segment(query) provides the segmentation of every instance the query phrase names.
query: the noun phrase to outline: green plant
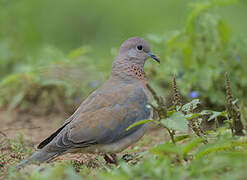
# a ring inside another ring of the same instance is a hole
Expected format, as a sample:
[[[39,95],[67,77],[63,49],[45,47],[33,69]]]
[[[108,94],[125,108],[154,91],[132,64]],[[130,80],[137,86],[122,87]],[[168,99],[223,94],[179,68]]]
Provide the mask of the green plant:
[[[223,18],[218,15],[217,10],[221,7],[236,2],[231,0],[209,0],[207,1],[200,1],[192,4],[192,9],[188,16],[187,16],[185,28],[183,30],[175,31],[165,36],[160,38],[159,44],[165,45],[163,57],[165,62],[161,64],[161,68],[156,69],[152,69],[150,75],[153,75],[152,79],[156,79],[156,81],[159,85],[154,84],[156,89],[161,87],[163,89],[158,91],[167,93],[167,86],[171,86],[167,83],[167,79],[171,79],[176,74],[179,87],[182,87],[181,92],[183,96],[192,98],[199,97],[206,106],[223,110],[225,88],[224,75],[228,71],[231,77],[232,89],[234,93],[244,101],[247,101],[246,90],[247,84],[246,69],[247,63],[246,59],[247,51],[246,39],[239,39],[231,33],[232,29],[228,23]],[[151,40],[157,42],[153,36],[149,36]]]
[[[69,112],[73,111],[73,107],[80,103],[80,99],[90,91],[95,88],[100,84],[101,79],[96,77],[91,69],[93,68],[92,63],[90,64],[91,59],[84,55],[90,50],[89,47],[84,47],[73,50],[68,56],[64,55],[54,48],[47,47],[34,56],[28,58],[25,63],[19,63],[15,64],[12,62],[13,69],[18,68],[15,72],[7,76],[0,81],[0,105],[1,107],[5,106],[12,110],[18,108],[23,111],[24,110],[32,111],[31,107],[36,106],[40,114],[41,113],[46,113],[49,111],[55,110],[62,105]],[[62,104],[59,107],[58,104]]]

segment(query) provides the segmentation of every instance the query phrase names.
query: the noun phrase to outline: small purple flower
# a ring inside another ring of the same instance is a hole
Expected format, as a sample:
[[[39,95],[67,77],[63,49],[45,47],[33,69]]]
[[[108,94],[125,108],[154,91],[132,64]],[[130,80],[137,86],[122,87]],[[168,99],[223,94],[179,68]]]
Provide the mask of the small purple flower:
[[[192,98],[197,98],[199,96],[199,92],[195,91],[190,92],[190,95],[188,95]]]
[[[236,54],[235,56],[234,56],[236,61],[239,62],[241,62],[241,60],[240,56]]]
[[[76,104],[77,103],[81,103],[81,97],[80,96],[76,96],[75,99]]]
[[[93,88],[95,88],[99,86],[99,82],[97,81],[93,81],[90,83]]]
[[[179,79],[183,77],[184,73],[185,72],[179,72],[177,76],[177,79]]]

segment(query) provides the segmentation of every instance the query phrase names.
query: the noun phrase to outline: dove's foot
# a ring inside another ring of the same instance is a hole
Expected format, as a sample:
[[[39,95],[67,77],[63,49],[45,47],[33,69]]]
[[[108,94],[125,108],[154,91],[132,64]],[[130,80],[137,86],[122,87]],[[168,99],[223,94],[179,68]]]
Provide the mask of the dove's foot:
[[[118,159],[117,154],[111,154],[111,156],[115,165],[118,165]]]
[[[116,154],[110,154],[110,158],[106,153],[104,156],[104,158],[107,164],[113,164],[118,165],[118,159]]]

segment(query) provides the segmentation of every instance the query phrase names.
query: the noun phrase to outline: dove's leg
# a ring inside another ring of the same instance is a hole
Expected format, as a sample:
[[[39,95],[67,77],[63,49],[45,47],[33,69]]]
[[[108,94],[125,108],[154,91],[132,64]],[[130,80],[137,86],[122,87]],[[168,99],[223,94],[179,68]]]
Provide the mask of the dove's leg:
[[[112,156],[113,164],[118,165],[118,159],[116,154],[110,154],[111,158]]]
[[[104,158],[107,164],[113,164],[118,165],[118,161],[117,156],[116,154],[111,154],[109,155],[113,158],[111,158],[106,154],[105,153]]]
[[[106,154],[105,153],[104,158],[107,164],[109,164],[113,163],[112,159]]]

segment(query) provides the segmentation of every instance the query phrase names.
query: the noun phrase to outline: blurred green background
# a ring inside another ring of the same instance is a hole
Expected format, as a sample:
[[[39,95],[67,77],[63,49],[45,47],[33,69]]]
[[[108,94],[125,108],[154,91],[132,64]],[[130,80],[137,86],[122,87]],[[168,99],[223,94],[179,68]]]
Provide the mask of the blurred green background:
[[[152,62],[147,62],[146,71],[152,80],[152,84],[162,95],[167,96],[170,89],[170,83],[174,74],[178,75],[179,86],[183,95],[187,98],[199,97],[203,99],[205,105],[220,108],[224,103],[224,72],[228,71],[232,80],[234,91],[241,100],[245,100],[247,82],[245,66],[246,62],[246,34],[247,26],[246,19],[247,1],[243,0],[236,1],[232,0],[213,0],[209,1],[203,0],[159,0],[153,1],[147,0],[103,1],[97,0],[93,1],[85,0],[44,0],[40,1],[26,0],[0,0],[0,100],[0,106],[8,108],[26,110],[34,104],[44,109],[51,107],[58,101],[66,107],[72,107],[71,112],[88,93],[99,86],[110,74],[111,64],[121,43],[129,37],[138,36],[146,38],[151,44],[155,53],[161,56],[162,64],[159,66]],[[206,43],[201,41],[207,39]],[[205,50],[205,54],[200,52]]]
[[[4,37],[8,36],[14,39],[16,44],[28,48],[45,44],[50,44],[67,51],[85,44],[91,44],[108,49],[113,46],[117,46],[128,37],[137,35],[144,36],[149,33],[156,34],[162,34],[168,31],[180,28],[185,24],[185,17],[188,12],[188,3],[194,2],[190,0],[181,1],[165,0],[157,0],[153,2],[146,0],[136,0],[116,1],[110,0],[104,1],[74,0],[68,1],[62,0],[45,0],[41,1],[23,0],[1,0],[1,36]],[[221,15],[230,22],[236,34],[242,33],[244,34],[247,27],[245,19],[247,2],[243,0],[239,3],[230,7],[225,8],[220,11]]]
[[[75,0],[68,1],[62,0],[45,0],[41,1],[23,0],[1,0],[1,38],[10,38],[14,41],[16,46],[20,46],[28,51],[32,48],[47,44],[57,47],[65,52],[78,47],[84,44],[89,44],[95,46],[99,49],[108,49],[112,47],[118,47],[121,42],[127,38],[133,36],[144,36],[148,34],[163,34],[172,30],[182,28],[185,24],[185,18],[189,10],[188,4],[197,1],[187,0],[182,1],[164,0],[157,0],[153,2],[146,0],[135,0],[117,1],[109,0],[105,1]],[[219,10],[219,14],[229,21],[233,29],[234,34],[244,34],[247,27],[245,19],[247,5],[246,1],[242,0],[237,4]]]

